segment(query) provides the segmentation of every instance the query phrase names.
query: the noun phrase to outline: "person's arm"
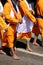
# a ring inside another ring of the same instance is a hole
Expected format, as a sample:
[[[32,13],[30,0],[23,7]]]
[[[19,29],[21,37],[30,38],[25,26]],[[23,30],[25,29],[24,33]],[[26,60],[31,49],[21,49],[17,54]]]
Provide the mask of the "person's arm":
[[[34,16],[35,12],[32,8],[32,7],[31,3],[28,3],[27,0],[25,0],[25,4],[26,3],[29,10]]]
[[[0,25],[1,29],[5,30],[5,29],[9,28],[8,27],[4,19],[0,16]]]
[[[6,20],[8,21],[6,22],[10,22],[12,24],[17,24],[18,23],[18,19],[14,18],[16,17],[11,17],[10,15],[11,7],[9,3],[7,3],[4,5],[3,14],[4,15]]]
[[[37,22],[36,21],[35,17],[31,14],[25,2],[24,1],[20,1],[19,4],[19,6],[27,17],[33,22]]]
[[[13,0],[13,4],[10,0],[10,3],[12,7],[13,12],[14,12],[17,19],[21,19],[22,17],[19,9],[17,3],[16,4]],[[17,12],[14,7],[15,5],[17,9]]]

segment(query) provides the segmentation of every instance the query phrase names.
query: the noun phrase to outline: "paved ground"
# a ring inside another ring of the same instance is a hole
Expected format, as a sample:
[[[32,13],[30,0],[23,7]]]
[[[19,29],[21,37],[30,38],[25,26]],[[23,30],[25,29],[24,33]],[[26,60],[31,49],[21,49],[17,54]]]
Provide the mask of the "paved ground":
[[[42,47],[38,47],[33,45],[30,45],[33,50],[33,52],[24,51],[26,50],[22,48],[18,48],[18,51],[15,52],[17,55],[21,57],[21,59],[19,60],[14,60],[12,57],[0,54],[0,65],[43,65],[43,48]]]
[[[17,55],[21,57],[21,59],[19,60],[15,60],[11,57],[3,55],[0,54],[0,65],[43,65],[43,57],[38,56],[27,53],[18,51],[19,52],[16,52]]]
[[[0,54],[0,65],[43,65],[43,47],[39,47],[32,45],[32,44],[31,42],[30,46],[33,50],[33,52],[25,51],[26,45],[26,41],[22,40],[22,42],[18,42],[16,46],[17,46],[18,50],[18,51],[15,52],[17,55],[21,57],[21,59],[20,60],[16,60],[9,56]],[[25,44],[24,45],[24,43],[25,43]],[[19,48],[18,49],[18,47],[19,47]],[[20,49],[20,47],[21,47],[21,48]],[[7,49],[7,51],[8,51],[8,50]]]

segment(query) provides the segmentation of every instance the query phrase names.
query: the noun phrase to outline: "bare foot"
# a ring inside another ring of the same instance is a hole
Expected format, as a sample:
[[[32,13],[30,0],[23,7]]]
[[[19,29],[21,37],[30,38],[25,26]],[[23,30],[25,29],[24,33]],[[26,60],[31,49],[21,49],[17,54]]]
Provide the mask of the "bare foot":
[[[33,43],[34,45],[39,46],[39,44],[37,43]]]
[[[11,56],[16,60],[20,60],[20,57],[16,56],[18,55],[13,55],[15,56]]]
[[[26,50],[32,52],[33,50],[29,48],[26,48]]]
[[[2,54],[6,55],[6,53],[4,51],[0,50],[0,54]]]

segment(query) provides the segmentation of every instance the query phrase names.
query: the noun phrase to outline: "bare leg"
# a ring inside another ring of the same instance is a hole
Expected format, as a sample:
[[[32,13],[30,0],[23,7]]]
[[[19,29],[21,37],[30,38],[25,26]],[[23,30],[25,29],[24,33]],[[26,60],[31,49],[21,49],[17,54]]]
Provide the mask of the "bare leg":
[[[21,58],[19,57],[15,54],[15,53],[13,48],[11,48],[11,54],[14,59],[19,60]]]
[[[14,46],[14,51],[18,51],[19,50],[15,47]]]
[[[27,46],[26,50],[28,51],[32,51],[32,50],[29,45],[30,43],[27,39]]]
[[[14,47],[14,51],[16,51],[16,47]]]
[[[38,38],[38,34],[37,36],[36,34],[33,42],[34,45],[38,46],[40,45],[36,42]]]

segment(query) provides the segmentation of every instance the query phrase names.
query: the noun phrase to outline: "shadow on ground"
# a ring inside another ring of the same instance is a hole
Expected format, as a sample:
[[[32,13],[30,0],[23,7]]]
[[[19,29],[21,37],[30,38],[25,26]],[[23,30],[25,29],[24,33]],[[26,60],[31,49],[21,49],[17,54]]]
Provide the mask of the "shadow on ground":
[[[36,52],[42,53],[43,49],[41,48],[42,46],[42,42],[38,39],[37,38],[37,42],[41,47],[34,46],[32,43],[34,39],[35,38],[31,38],[30,43],[30,47]],[[21,48],[26,49],[26,40],[19,40],[17,41],[16,41],[15,45],[17,48]],[[11,56],[10,51],[11,50],[7,47],[3,47],[3,51],[6,52],[7,55]]]
[[[26,40],[20,40],[19,42],[19,39],[16,43],[16,47],[23,48],[27,49],[26,48]],[[37,40],[36,42],[42,47],[42,41],[38,39]],[[34,39],[35,38],[31,38],[30,43],[31,45],[33,43]]]

